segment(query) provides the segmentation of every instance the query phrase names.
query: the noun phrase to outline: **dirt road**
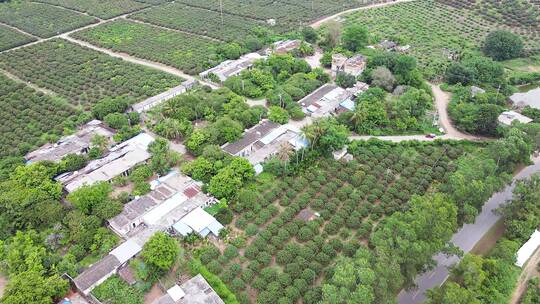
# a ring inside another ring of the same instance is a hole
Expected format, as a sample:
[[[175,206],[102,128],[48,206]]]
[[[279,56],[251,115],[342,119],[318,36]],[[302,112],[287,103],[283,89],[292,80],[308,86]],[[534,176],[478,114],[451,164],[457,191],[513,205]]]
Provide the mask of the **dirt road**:
[[[478,140],[485,140],[486,138],[479,136],[468,134],[461,132],[455,128],[450,119],[448,113],[447,108],[450,101],[450,94],[441,90],[439,85],[430,84],[434,95],[436,108],[439,115],[439,120],[440,124],[445,131],[446,137],[453,139]]]
[[[325,17],[311,24],[312,29],[313,28],[318,28],[324,23],[334,19],[343,15],[349,14],[357,11],[374,8],[387,6],[403,2],[410,2],[415,0],[395,0],[391,2],[378,3],[351,9],[344,11],[338,13],[327,17]]]
[[[516,289],[515,289],[510,302],[512,304],[518,304],[523,294],[527,290],[528,281],[535,276],[539,275],[537,268],[537,266],[540,262],[540,249],[537,249],[535,253],[531,257],[523,269],[517,283]]]

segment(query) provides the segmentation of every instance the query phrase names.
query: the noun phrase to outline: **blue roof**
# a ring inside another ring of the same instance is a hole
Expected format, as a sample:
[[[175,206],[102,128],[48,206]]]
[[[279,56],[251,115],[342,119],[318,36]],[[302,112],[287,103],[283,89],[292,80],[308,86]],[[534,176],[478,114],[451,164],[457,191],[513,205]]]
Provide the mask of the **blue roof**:
[[[351,99],[346,99],[346,100],[340,103],[340,107],[341,106],[347,109],[347,110],[354,111],[356,106],[354,101]]]
[[[184,236],[187,236],[188,234],[193,232],[192,228],[191,228],[182,222],[180,221],[179,221],[173,225],[173,229],[179,233]]]
[[[205,237],[211,232],[209,229],[210,228],[205,228],[200,232],[200,236],[204,238]]]

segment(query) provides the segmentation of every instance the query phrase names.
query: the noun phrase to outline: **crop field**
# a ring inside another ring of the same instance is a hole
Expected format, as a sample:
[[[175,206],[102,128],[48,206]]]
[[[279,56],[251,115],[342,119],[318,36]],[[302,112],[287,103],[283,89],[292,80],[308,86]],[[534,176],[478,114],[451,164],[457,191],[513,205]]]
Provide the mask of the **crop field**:
[[[35,38],[10,28],[6,26],[0,25],[0,51],[2,51],[32,42],[36,40]]]
[[[347,17],[346,23],[357,23],[366,25],[372,34],[381,39],[394,39],[404,44],[411,44],[411,54],[417,58],[424,69],[426,76],[430,78],[443,73],[449,62],[449,54],[460,54],[465,50],[478,50],[478,46],[482,43],[488,33],[498,28],[508,29],[522,36],[527,50],[540,50],[540,33],[527,28],[509,27],[503,24],[495,23],[484,18],[472,10],[452,7],[433,0],[421,0],[407,3],[400,3],[395,5],[356,12]]]
[[[65,123],[68,118],[76,113],[75,109],[64,100],[39,93],[24,84],[18,83],[0,74],[0,134],[0,156],[13,154],[17,154],[22,150],[43,143],[40,138],[44,134],[54,134],[58,135],[62,134]]]
[[[130,18],[178,30],[210,37],[217,39],[229,41],[236,40],[242,40],[256,27],[265,25],[263,22],[244,17],[225,14],[222,25],[220,13],[195,7],[191,7],[180,3],[171,3],[149,9],[139,13],[133,14]]]
[[[178,68],[189,74],[196,74],[217,63],[212,61],[215,54],[213,50],[217,47],[217,42],[198,36],[191,35],[171,30],[166,30],[149,25],[127,20],[117,20],[93,28],[78,32],[72,35],[78,39],[83,40],[98,46],[130,54],[137,57],[161,63]]]
[[[107,97],[126,96],[133,102],[155,95],[181,83],[182,79],[166,73],[114,58],[93,50],[85,48],[62,39],[54,39],[6,53],[0,54],[0,68],[9,72],[24,80],[32,83],[40,87],[48,89],[67,99],[74,105],[81,105],[87,108],[93,103]]]
[[[491,0],[475,1],[453,0],[438,0],[441,2],[459,9],[473,10],[485,19],[495,23],[501,23],[513,27],[527,27],[536,28],[537,31],[540,30],[540,2],[535,0],[515,1],[517,0]]]
[[[276,19],[277,32],[295,29],[300,25],[308,24],[312,21],[321,17],[334,14],[341,11],[355,7],[359,7],[376,2],[383,2],[375,0],[337,0],[333,1],[317,0],[312,1],[308,0],[280,0],[276,1],[268,0],[223,0],[223,11],[230,14],[243,16],[256,19],[263,21],[270,19]],[[200,1],[198,0],[178,0],[193,7],[200,7],[216,11],[220,10],[219,0]]]
[[[103,19],[107,19],[142,9],[151,5],[132,0],[107,0],[109,1],[91,0],[39,0],[37,1],[64,7],[89,14],[89,15],[98,17]]]
[[[215,249],[206,249],[200,257],[210,271],[218,275],[236,294],[242,304],[248,298],[250,303],[297,303],[300,298],[303,303],[318,303],[318,299],[313,299],[314,286],[319,286],[328,269],[340,255],[352,255],[359,247],[367,244],[373,227],[385,216],[406,208],[407,201],[415,194],[424,194],[433,184],[445,183],[448,177],[455,169],[455,160],[463,153],[463,148],[458,146],[447,146],[421,145],[408,147],[400,145],[387,149],[372,145],[367,145],[356,151],[354,160],[349,163],[325,160],[312,162],[309,168],[299,174],[278,179],[272,176],[260,176],[256,184],[240,189],[237,200],[230,205],[237,213],[234,234],[246,236],[245,245],[225,249],[222,255]],[[278,300],[281,296],[291,300],[282,302]]]
[[[45,4],[22,1],[14,1],[7,4],[0,4],[0,22],[13,26],[26,32],[44,38],[46,38],[84,26],[89,24],[96,23],[98,20],[92,17],[75,12]]]

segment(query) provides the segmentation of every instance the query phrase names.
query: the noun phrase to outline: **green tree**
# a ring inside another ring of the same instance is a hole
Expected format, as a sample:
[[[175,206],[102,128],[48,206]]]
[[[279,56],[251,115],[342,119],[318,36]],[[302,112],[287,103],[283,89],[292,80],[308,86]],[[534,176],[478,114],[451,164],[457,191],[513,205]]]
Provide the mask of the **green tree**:
[[[523,48],[523,41],[519,36],[508,31],[502,30],[497,30],[490,33],[486,38],[483,49],[484,53],[495,60],[499,61],[506,60],[518,57],[521,55]]]
[[[129,121],[126,115],[122,113],[110,113],[104,117],[104,122],[110,127],[118,130],[129,126]]]
[[[281,124],[286,124],[289,120],[289,113],[284,109],[280,107],[276,106],[270,106],[269,109],[268,117],[270,121]]]
[[[354,86],[356,82],[356,78],[354,76],[347,73],[342,72],[338,72],[336,76],[336,81],[335,79],[336,84],[343,88],[349,88]]]
[[[344,28],[343,33],[341,36],[341,41],[344,47],[350,51],[355,52],[363,48],[367,45],[369,37],[368,31],[366,27],[361,25],[356,24],[352,24]]]
[[[388,68],[380,66],[376,68],[376,69],[372,71],[372,81],[373,85],[380,87],[386,90],[387,91],[392,91],[396,83],[396,79],[392,73]]]
[[[30,271],[26,271],[24,272],[18,273],[10,277],[4,294],[1,300],[2,303],[7,304],[15,304],[28,303],[45,304],[52,303],[63,295],[67,293],[69,285],[68,282],[62,279],[57,275],[49,277],[44,277],[40,272]]]
[[[100,207],[100,205],[107,204],[111,202],[109,196],[112,191],[112,188],[110,184],[106,182],[100,182],[93,185],[85,185],[81,187],[67,196],[67,200],[72,203],[75,207],[84,213],[88,215],[93,213],[95,209]]]
[[[172,238],[162,232],[157,232],[152,236],[144,246],[141,255],[144,261],[150,268],[153,273],[158,276],[161,275],[170,269],[173,265],[179,253],[179,247],[177,242]]]

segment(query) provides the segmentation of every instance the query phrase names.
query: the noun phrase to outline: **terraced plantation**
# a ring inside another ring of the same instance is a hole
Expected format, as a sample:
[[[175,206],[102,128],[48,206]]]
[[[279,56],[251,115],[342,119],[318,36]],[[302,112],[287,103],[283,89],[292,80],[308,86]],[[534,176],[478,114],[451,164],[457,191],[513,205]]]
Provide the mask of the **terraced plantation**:
[[[60,6],[82,12],[104,19],[108,19],[120,15],[136,11],[149,6],[150,4],[132,0],[110,0],[106,1],[94,0],[86,0],[82,1],[78,0],[39,0],[37,1]]]
[[[56,97],[52,97],[36,91],[25,85],[11,80],[0,74],[0,134],[0,156],[4,156],[10,154],[16,154],[21,151],[23,152],[36,145],[44,143],[44,139],[43,134],[56,135],[62,134],[64,128],[73,122],[68,119],[78,112],[64,100]]]
[[[540,40],[538,36],[540,32],[530,28],[520,26],[510,27],[502,23],[496,23],[500,19],[483,18],[472,10],[447,5],[435,0],[420,0],[367,10],[358,11],[347,18],[346,24],[358,23],[366,25],[371,33],[382,39],[393,39],[405,44],[411,44],[411,54],[415,56],[423,67],[424,74],[430,78],[436,75],[441,75],[445,70],[449,62],[449,56],[459,55],[467,50],[477,51],[488,33],[498,28],[508,29],[522,36],[525,45],[529,52],[540,50]]]
[[[342,0],[330,1],[318,0],[314,1],[304,0],[280,0],[276,1],[268,0],[223,0],[223,11],[229,14],[238,15],[263,21],[271,19],[277,20],[275,27],[279,31],[292,30],[303,24],[308,24],[312,21],[323,16],[334,14],[350,8],[366,5],[384,1],[374,0]],[[216,11],[220,10],[220,0],[201,1],[197,0],[178,0],[193,7],[200,7]]]
[[[96,18],[68,10],[45,4],[22,1],[15,1],[13,2],[0,4],[0,22],[13,26],[26,32],[44,38],[46,38],[87,25],[98,22]]]
[[[0,25],[0,51],[2,51],[13,48],[18,46],[23,45],[36,40],[35,38],[8,27],[6,26]]]
[[[257,27],[265,26],[264,22],[240,16],[225,14],[222,22],[221,15],[217,12],[195,7],[191,7],[181,3],[172,3],[146,10],[142,12],[134,14],[130,18],[191,33],[202,35],[226,41],[241,40],[251,33]]]
[[[137,57],[161,63],[178,68],[189,74],[196,74],[209,67],[217,64],[216,57],[214,50],[218,46],[217,42],[202,37],[171,30],[167,30],[148,25],[126,20],[118,20],[112,22],[79,32],[71,36],[98,46],[111,49],[115,51],[124,52]]]
[[[0,54],[0,68],[6,70],[20,78],[36,85],[50,90],[69,100],[73,105],[80,105],[87,108],[93,103],[107,97],[126,96],[133,102],[155,95],[181,83],[182,79],[163,72],[126,62],[120,59],[114,58],[93,50],[88,49],[62,39],[54,39],[6,53]]]

